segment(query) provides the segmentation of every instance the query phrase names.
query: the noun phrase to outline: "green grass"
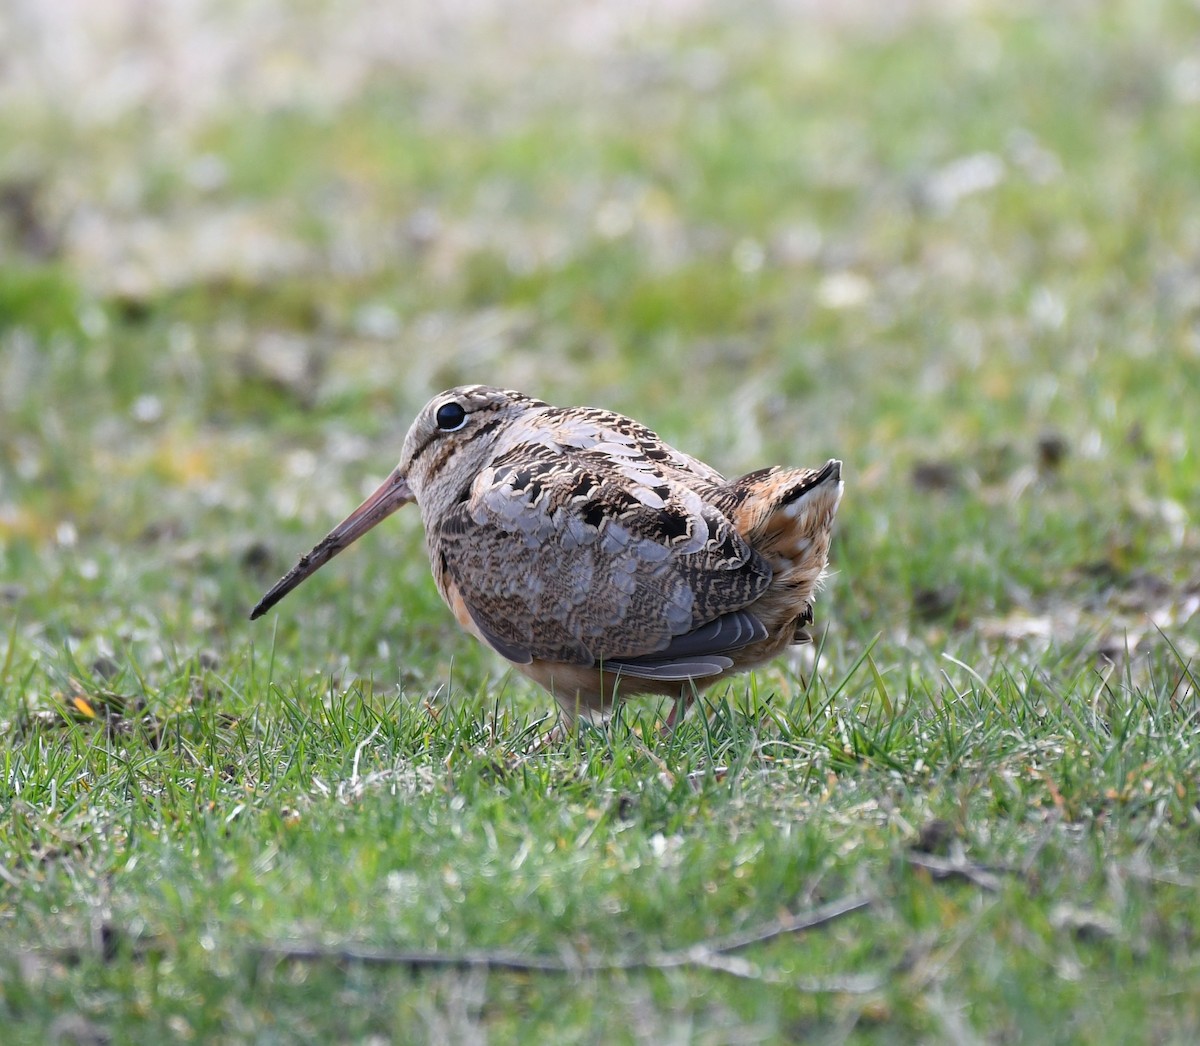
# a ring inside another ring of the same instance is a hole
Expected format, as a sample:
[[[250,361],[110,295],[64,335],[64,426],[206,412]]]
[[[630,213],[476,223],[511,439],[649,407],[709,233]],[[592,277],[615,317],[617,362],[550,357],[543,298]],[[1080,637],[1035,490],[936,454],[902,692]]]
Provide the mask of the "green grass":
[[[7,1041],[1193,1042],[1200,1031],[1200,724],[1197,701],[1200,479],[1197,451],[1197,13],[1130,3],[925,11],[893,21],[714,7],[583,47],[556,5],[535,34],[467,17],[408,64],[352,54],[336,26],[373,15],[308,4],[261,55],[235,5],[215,23],[257,56],[241,70],[265,88],[178,93],[168,81],[107,123],[51,91],[0,95],[0,1017]],[[430,580],[417,513],[399,515],[254,624],[246,614],[263,590],[392,467],[412,413],[436,390],[464,380],[511,385],[555,401],[622,408],[727,472],[842,457],[848,477],[813,659],[777,663],[710,695],[704,712],[661,737],[651,701],[632,701],[609,727],[544,744],[552,702],[456,628]],[[867,910],[739,950],[722,968],[659,959],[859,895]],[[479,952],[562,960],[562,973],[454,966]],[[447,966],[373,965],[336,958],[353,948],[446,956]],[[327,962],[280,957],[294,943],[327,945]],[[966,193],[953,165],[971,156],[985,180]],[[287,46],[308,39],[312,72]]]

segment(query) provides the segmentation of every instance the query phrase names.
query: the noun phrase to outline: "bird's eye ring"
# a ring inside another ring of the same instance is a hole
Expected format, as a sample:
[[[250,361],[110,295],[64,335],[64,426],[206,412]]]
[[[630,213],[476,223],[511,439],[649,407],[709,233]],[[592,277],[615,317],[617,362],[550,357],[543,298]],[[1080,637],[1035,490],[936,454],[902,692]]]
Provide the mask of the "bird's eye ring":
[[[448,401],[439,407],[435,416],[436,423],[439,429],[446,432],[451,432],[460,429],[465,425],[467,418],[467,413],[460,403],[453,401]]]

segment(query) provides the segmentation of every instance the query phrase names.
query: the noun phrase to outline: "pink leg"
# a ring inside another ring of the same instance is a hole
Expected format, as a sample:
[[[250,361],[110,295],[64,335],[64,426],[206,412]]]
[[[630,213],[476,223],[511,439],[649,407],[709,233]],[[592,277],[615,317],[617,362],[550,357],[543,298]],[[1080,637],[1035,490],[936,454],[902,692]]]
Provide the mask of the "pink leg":
[[[678,723],[686,714],[694,699],[694,693],[689,693],[682,689],[679,695],[674,701],[671,710],[664,724],[664,733],[669,733],[673,731]]]

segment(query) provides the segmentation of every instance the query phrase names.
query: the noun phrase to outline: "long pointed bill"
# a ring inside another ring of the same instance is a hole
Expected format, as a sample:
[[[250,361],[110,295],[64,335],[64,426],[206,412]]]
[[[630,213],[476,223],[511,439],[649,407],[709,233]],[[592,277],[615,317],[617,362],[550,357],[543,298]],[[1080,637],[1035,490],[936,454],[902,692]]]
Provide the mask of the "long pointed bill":
[[[250,619],[257,619],[313,573],[341,551],[398,509],[415,499],[405,477],[396,469],[368,498],[340,523],[267,592],[251,612]]]

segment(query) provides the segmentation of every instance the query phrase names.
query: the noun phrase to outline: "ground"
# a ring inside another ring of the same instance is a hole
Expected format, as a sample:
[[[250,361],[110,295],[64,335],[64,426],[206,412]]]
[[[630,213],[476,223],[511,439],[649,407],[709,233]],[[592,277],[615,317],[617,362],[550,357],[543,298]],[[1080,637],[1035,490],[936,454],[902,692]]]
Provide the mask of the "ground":
[[[307,4],[18,2],[0,38],[0,1008],[7,1041],[1194,1042],[1200,1032],[1200,762],[1197,687],[1200,329],[1200,12],[1188,4],[772,3],[465,2],[433,12],[370,0]],[[547,744],[552,702],[458,630],[432,587],[415,510],[390,520],[256,623],[247,614],[261,593],[394,465],[408,421],[432,392],[466,380],[626,411],[725,472],[843,459],[847,488],[811,646],[722,690],[670,737],[655,728],[665,709],[633,701],[610,727]]]

